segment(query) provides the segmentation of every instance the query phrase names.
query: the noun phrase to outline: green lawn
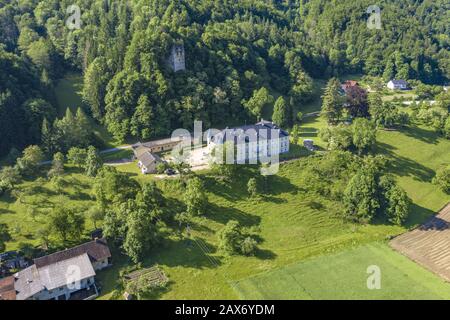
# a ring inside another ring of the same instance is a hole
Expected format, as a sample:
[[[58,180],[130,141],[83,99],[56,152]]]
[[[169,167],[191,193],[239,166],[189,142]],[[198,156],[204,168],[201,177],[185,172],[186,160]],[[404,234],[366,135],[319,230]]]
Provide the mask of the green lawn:
[[[434,130],[421,126],[413,126],[398,131],[379,131],[377,137],[378,143],[377,152],[386,155],[389,160],[388,164],[391,172],[396,175],[400,184],[414,201],[414,205],[411,211],[410,218],[407,224],[411,226],[421,223],[427,217],[433,214],[450,201],[450,196],[444,193],[431,183],[436,171],[441,165],[450,163],[450,140],[445,139],[437,134]]]
[[[206,172],[198,173],[204,181],[210,204],[204,217],[196,218],[192,226],[191,239],[179,235],[176,225],[169,228],[162,242],[150,253],[144,262],[144,266],[159,265],[170,278],[169,289],[157,297],[163,299],[238,299],[251,286],[266,286],[263,275],[285,268],[305,268],[315,260],[317,270],[331,268],[326,255],[336,252],[338,261],[344,265],[347,261],[367,263],[367,256],[364,250],[370,250],[387,271],[386,290],[393,287],[389,281],[395,276],[403,280],[398,286],[412,286],[416,295],[403,297],[432,298],[433,286],[423,296],[419,296],[420,287],[414,285],[416,279],[424,285],[422,279],[435,279],[427,272],[411,267],[404,258],[377,245],[366,246],[404,232],[410,227],[422,222],[450,200],[449,196],[442,193],[430,182],[435,170],[444,163],[449,162],[450,142],[439,137],[435,132],[423,127],[412,126],[400,131],[379,131],[377,151],[388,156],[391,170],[414,202],[411,215],[406,228],[380,224],[360,225],[344,222],[334,214],[338,211],[336,203],[307,193],[302,173],[302,159],[282,164],[279,174],[273,177],[270,183],[270,194],[258,200],[248,198],[246,183],[252,175],[244,172],[232,185],[219,182]],[[8,195],[0,196],[0,222],[8,224],[14,240],[6,244],[8,250],[17,248],[20,242],[40,244],[35,232],[44,225],[53,206],[59,202],[80,207],[84,212],[94,203],[91,194],[92,180],[74,168],[67,166],[66,184],[60,193],[45,179],[24,182],[17,188],[24,193],[19,201]],[[242,225],[255,231],[259,239],[259,253],[254,257],[223,257],[217,251],[217,233],[231,218],[240,221]],[[131,263],[115,249],[113,268],[100,272],[99,276],[103,289],[100,299],[122,296],[116,288],[119,272]],[[157,181],[169,201],[169,206],[175,214],[183,209],[182,204],[184,189],[175,179]],[[304,120],[301,125],[303,138],[313,138],[320,147],[326,146],[317,136],[318,130],[326,125],[322,118],[312,117]],[[151,175],[145,176],[140,174],[136,162],[116,167],[142,183],[155,178]],[[318,292],[313,291],[304,279],[300,286],[291,284],[294,297],[301,294],[301,288],[306,288],[312,293],[304,293],[303,298],[319,297]],[[271,280],[273,288],[284,287],[282,272],[277,280]],[[303,157],[309,154],[302,149],[293,145],[293,153]],[[129,153],[124,151],[105,156],[106,159],[115,159]],[[356,288],[361,282],[357,276],[347,285]],[[86,233],[94,228],[91,221],[87,218]],[[355,249],[351,255],[349,249],[360,245],[367,249]],[[65,79],[57,91],[69,84]],[[388,266],[393,261],[398,270]],[[394,295],[404,293],[389,289]],[[34,216],[30,214],[30,207],[36,211]],[[365,268],[361,277],[366,278]],[[243,283],[251,283],[247,289]],[[383,289],[376,298],[382,297]]]
[[[124,149],[118,151],[106,153],[101,154],[103,161],[108,162],[121,160],[126,159],[128,160],[132,158],[133,154],[133,151],[129,149]]]
[[[18,200],[7,193],[0,197],[0,223],[6,223],[9,227],[13,240],[7,243],[7,250],[13,250],[17,248],[21,242],[37,245],[41,244],[37,235],[38,230],[43,228],[48,221],[48,217],[55,205],[74,206],[80,208],[81,212],[86,212],[88,208],[94,204],[91,194],[92,179],[82,174],[79,170],[69,166],[66,166],[67,175],[64,176],[64,181],[63,190],[56,189],[54,185],[45,178],[42,177],[32,181],[23,181],[17,188],[22,195]],[[86,216],[86,231],[92,231],[94,228],[92,223]],[[42,172],[42,176],[44,176],[49,167],[43,167]],[[89,236],[86,232],[86,240]]]
[[[241,299],[299,299],[303,300],[344,299],[387,299],[391,300],[422,299],[450,299],[450,285],[441,279],[410,260],[394,251],[384,243],[375,243],[356,248],[345,250],[332,255],[326,255],[316,258],[310,259],[269,272],[235,282],[235,287]],[[367,268],[374,265],[379,266],[381,274],[381,288],[369,290],[367,286],[368,273]]]
[[[80,74],[70,73],[63,78],[58,81],[55,87],[55,94],[57,102],[58,112],[58,116],[60,117],[64,116],[67,108],[70,108],[72,112],[76,112],[78,107],[83,107],[84,104],[81,98],[81,93],[83,85],[83,78]]]
[[[302,176],[302,160],[297,160],[282,165],[280,172],[271,183],[271,194],[259,200],[249,199],[245,189],[249,176],[243,175],[232,185],[223,184],[202,173],[211,203],[205,217],[197,218],[192,226],[192,241],[177,235],[176,229],[169,229],[164,241],[148,255],[144,265],[150,266],[156,263],[163,269],[171,280],[168,291],[157,297],[164,299],[235,299],[240,297],[233,287],[234,282],[302,262],[306,259],[344,250],[356,246],[384,240],[388,237],[405,232],[405,228],[382,224],[358,225],[344,222],[334,215],[336,208],[334,203],[310,195],[303,189],[305,185]],[[414,202],[411,218],[408,222],[408,227],[423,221],[450,200],[450,196],[442,194],[430,181],[436,167],[448,160],[450,142],[439,138],[435,133],[424,128],[413,127],[400,132],[384,131],[379,132],[379,150],[391,158],[391,168]],[[12,231],[13,241],[7,243],[7,249],[16,249],[19,242],[39,243],[35,233],[44,224],[52,206],[59,201],[87,208],[93,204],[90,194],[92,181],[69,166],[65,187],[61,195],[56,192],[51,184],[43,180],[25,182],[18,188],[23,191],[32,190],[33,195],[25,195],[21,202],[7,196],[0,197],[0,221],[8,224]],[[256,257],[222,257],[217,251],[217,232],[229,219],[236,219],[247,227],[256,229],[260,242],[260,251]],[[115,252],[113,268],[100,273],[99,277],[103,284],[102,299],[122,296],[115,289],[119,271],[130,263],[126,258]],[[184,189],[176,185],[176,180],[158,181],[175,213],[180,209]],[[155,178],[141,175],[135,163],[118,166],[118,170],[126,172],[139,181],[144,182]],[[323,119],[311,118],[303,126],[313,131],[324,125]],[[37,207],[38,213],[36,217],[29,216],[28,207]],[[92,223],[87,219],[86,231],[93,229]]]
[[[402,98],[406,101],[410,101],[415,99],[418,97],[417,96],[413,90],[407,91],[392,91],[388,89],[385,89],[385,94],[382,99],[384,100],[382,101],[391,101],[395,99],[399,99]]]
[[[55,87],[55,93],[58,111],[58,117],[63,117],[67,108],[70,108],[74,114],[79,106],[87,109],[81,98],[81,93],[83,86],[83,79],[82,75],[75,73],[70,73],[58,81]],[[92,119],[90,119],[93,130],[98,139],[103,142],[105,148],[114,147],[118,145],[104,127],[98,124]]]
[[[231,284],[237,280],[297,262],[306,258],[332,252],[337,252],[350,246],[384,240],[388,236],[401,233],[405,230],[399,227],[386,225],[357,225],[344,222],[334,215],[336,211],[333,204],[325,200],[310,196],[301,190],[304,185],[301,174],[301,161],[295,161],[282,165],[280,174],[271,181],[271,195],[258,200],[249,200],[245,187],[248,177],[245,173],[241,175],[239,180],[231,185],[223,184],[203,175],[210,202],[205,218],[196,218],[192,226],[192,240],[180,237],[172,231],[158,249],[154,250],[144,262],[145,267],[157,263],[165,272],[171,281],[168,291],[159,297],[165,299],[235,299],[239,297]],[[216,250],[217,244],[216,232],[230,219],[239,220],[243,226],[259,229],[260,250],[255,257],[244,257],[236,256],[229,258],[222,257]],[[121,267],[127,265],[127,261],[121,257],[114,269],[108,270],[99,276],[106,285],[102,298],[107,299],[113,296],[119,296],[113,289]],[[159,181],[160,187],[164,189],[175,210],[179,206],[183,189],[175,187],[171,181]]]

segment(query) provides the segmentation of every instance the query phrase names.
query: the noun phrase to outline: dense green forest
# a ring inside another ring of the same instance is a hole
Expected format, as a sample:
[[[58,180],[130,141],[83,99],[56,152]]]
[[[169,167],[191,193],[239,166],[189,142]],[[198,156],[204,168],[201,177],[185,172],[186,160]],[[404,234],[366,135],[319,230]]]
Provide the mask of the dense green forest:
[[[263,107],[272,99],[271,95],[285,97],[287,103],[301,110],[301,105],[311,98],[313,78],[325,78],[353,73],[362,73],[387,79],[395,77],[420,80],[425,83],[440,84],[447,82],[450,77],[449,31],[450,3],[445,0],[428,0],[380,1],[382,29],[367,28],[369,1],[331,0],[140,0],[133,1],[83,0],[0,0],[0,156],[17,154],[16,150],[31,144],[41,144],[49,154],[76,146],[86,146],[94,141],[87,131],[84,112],[80,109],[76,116],[69,112],[63,119],[56,119],[55,100],[51,92],[56,80],[70,70],[84,74],[83,97],[85,101],[85,111],[100,123],[120,142],[129,136],[144,139],[166,135],[173,129],[182,126],[190,129],[195,119],[203,120],[206,125],[223,125],[228,121],[252,121],[261,116]],[[167,61],[174,44],[184,44],[187,70],[175,73],[170,68]],[[79,29],[68,28],[66,22],[75,12],[66,9],[74,4],[80,7],[81,21]]]

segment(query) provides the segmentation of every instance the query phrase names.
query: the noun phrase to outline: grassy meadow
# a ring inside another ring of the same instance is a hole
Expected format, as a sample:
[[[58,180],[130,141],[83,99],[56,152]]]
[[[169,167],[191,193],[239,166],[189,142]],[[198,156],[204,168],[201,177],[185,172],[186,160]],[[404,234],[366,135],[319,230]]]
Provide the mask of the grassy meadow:
[[[149,253],[143,264],[148,267],[157,263],[170,279],[168,290],[150,298],[167,299],[217,299],[262,298],[281,299],[376,298],[409,299],[450,298],[450,287],[425,270],[388,248],[384,241],[422,222],[450,200],[447,196],[430,183],[435,171],[441,165],[449,162],[450,141],[443,139],[430,129],[413,125],[398,131],[379,131],[377,151],[388,156],[390,170],[414,202],[406,228],[378,223],[362,225],[345,222],[336,215],[339,210],[334,202],[308,193],[302,169],[307,152],[301,146],[292,146],[292,153],[299,158],[282,164],[278,175],[271,177],[268,195],[252,200],[247,193],[247,181],[255,172],[244,171],[234,183],[222,183],[206,172],[196,173],[203,179],[210,204],[203,217],[196,218],[192,224],[190,237],[173,225],[167,229],[164,239],[156,249]],[[42,168],[41,178],[24,181],[17,188],[20,192],[18,198],[6,194],[0,198],[0,222],[9,224],[13,240],[7,244],[7,250],[15,249],[23,242],[40,245],[36,231],[43,227],[53,207],[59,203],[76,206],[84,213],[94,203],[91,194],[92,179],[85,176],[76,168],[67,165],[62,190],[55,188],[45,177],[46,166]],[[255,257],[223,257],[217,251],[217,232],[232,218],[257,235],[260,249]],[[113,248],[113,267],[97,274],[102,288],[100,299],[121,298],[123,293],[118,289],[119,272],[131,263],[117,248]],[[60,106],[76,107],[81,101],[75,102],[75,96],[66,92],[79,88],[80,76],[70,76],[60,81],[56,90]],[[174,214],[181,210],[184,188],[174,179],[156,181],[167,197]],[[325,148],[325,143],[318,138],[318,131],[327,125],[321,118],[307,117],[301,123],[301,138],[313,138],[319,147]],[[364,290],[367,277],[366,269],[369,264],[378,264],[382,269],[382,290],[375,292]],[[135,163],[116,166],[119,171],[125,172],[141,183],[155,178],[141,175]],[[128,150],[102,156],[109,162],[129,156]],[[316,111],[320,108],[320,100],[316,100],[303,109],[304,113]],[[86,216],[86,240],[89,232],[95,226]],[[317,82],[317,88],[322,88],[326,82]],[[101,137],[104,129],[96,127]],[[106,135],[103,141],[110,141]]]
[[[59,118],[63,117],[68,107],[74,114],[76,112],[77,108],[82,107],[88,115],[87,109],[81,97],[82,97],[83,79],[82,75],[75,73],[70,73],[58,81],[54,90],[57,105],[57,114]],[[105,128],[94,121],[94,119],[90,118],[91,126],[95,135],[100,142],[102,142],[105,148],[118,146],[117,144]]]
[[[429,272],[407,258],[393,251],[388,245],[381,243],[374,243],[311,259],[310,259],[236,282],[235,286],[240,298],[256,300],[263,299],[296,299],[307,300],[340,299],[397,300],[420,299],[450,299],[450,286],[437,276]],[[366,270],[370,266],[376,266],[380,268],[380,289],[368,289],[367,282],[369,275]]]

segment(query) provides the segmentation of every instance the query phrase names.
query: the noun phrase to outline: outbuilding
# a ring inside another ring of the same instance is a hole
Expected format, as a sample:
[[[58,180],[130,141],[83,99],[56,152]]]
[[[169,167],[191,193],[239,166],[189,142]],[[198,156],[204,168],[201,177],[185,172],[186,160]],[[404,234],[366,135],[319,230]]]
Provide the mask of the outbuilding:
[[[408,82],[404,81],[406,80],[397,79],[399,80],[395,79],[388,82],[387,87],[392,90],[406,90],[410,89],[409,86]]]

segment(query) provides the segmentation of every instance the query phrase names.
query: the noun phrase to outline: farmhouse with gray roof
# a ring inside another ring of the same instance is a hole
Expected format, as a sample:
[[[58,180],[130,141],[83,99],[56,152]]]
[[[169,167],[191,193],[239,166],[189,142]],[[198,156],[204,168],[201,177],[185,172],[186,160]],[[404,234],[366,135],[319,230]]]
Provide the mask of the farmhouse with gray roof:
[[[65,250],[54,253],[34,260],[34,264],[27,268],[18,272],[11,277],[14,281],[15,300],[67,300],[76,298],[79,299],[91,299],[96,297],[98,293],[95,283],[96,270],[100,270],[110,265],[111,254],[105,239],[97,239],[96,240]]]

